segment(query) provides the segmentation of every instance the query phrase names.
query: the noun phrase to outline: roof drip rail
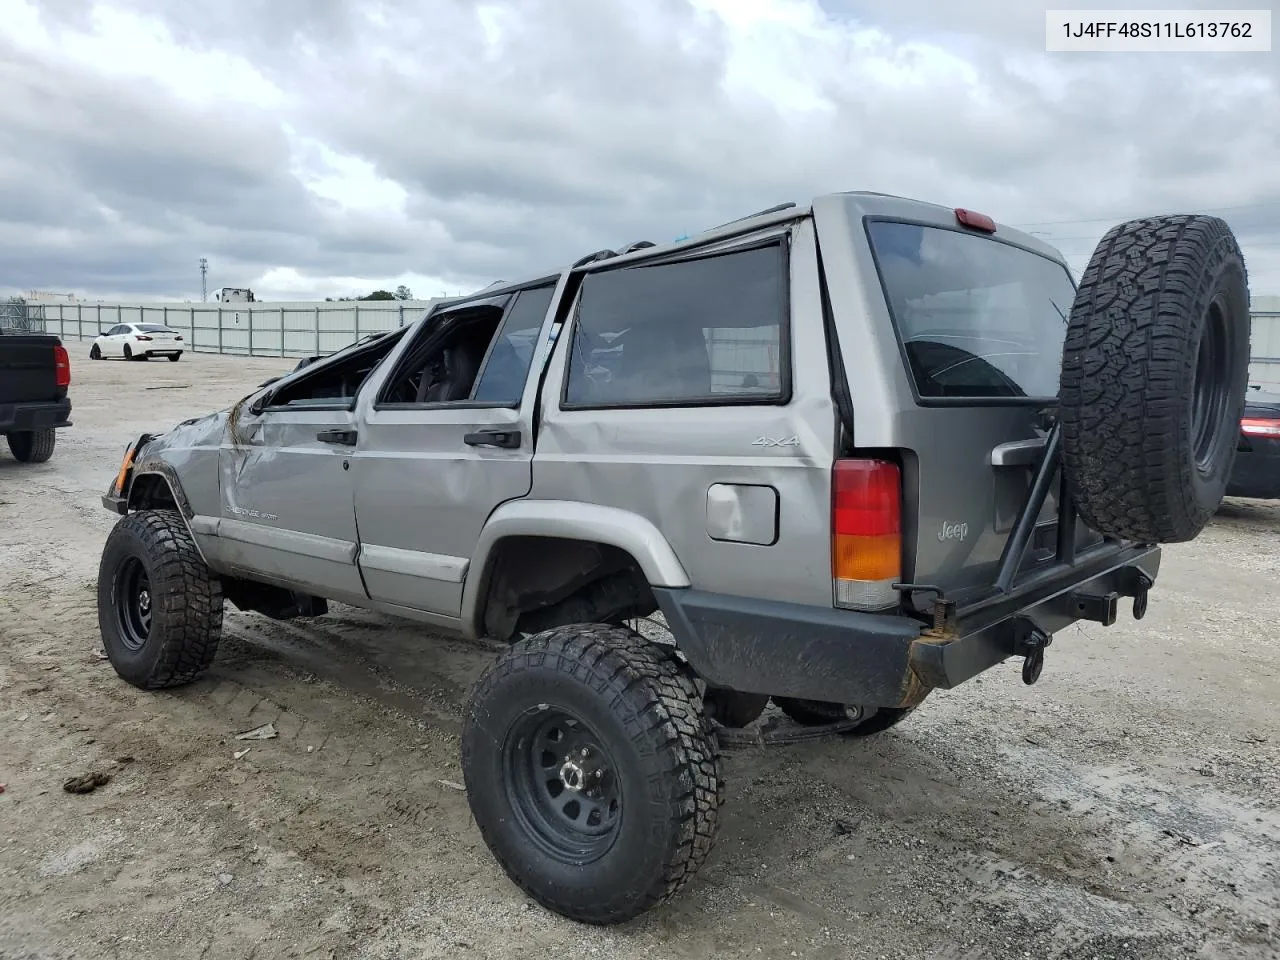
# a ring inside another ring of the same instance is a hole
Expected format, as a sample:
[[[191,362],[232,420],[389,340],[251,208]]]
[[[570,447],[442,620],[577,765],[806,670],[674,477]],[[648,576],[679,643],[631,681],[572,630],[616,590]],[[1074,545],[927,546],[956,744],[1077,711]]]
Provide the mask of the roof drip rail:
[[[618,252],[619,255],[624,255],[642,249],[650,248],[656,245],[653,241],[641,240],[632,243],[622,248]]]
[[[798,205],[794,202],[785,202],[721,224],[703,232],[707,233],[715,231],[734,224],[793,208]]]
[[[614,250],[603,249],[591,254],[584,256],[573,264],[574,269],[596,262],[612,258],[618,255]]]

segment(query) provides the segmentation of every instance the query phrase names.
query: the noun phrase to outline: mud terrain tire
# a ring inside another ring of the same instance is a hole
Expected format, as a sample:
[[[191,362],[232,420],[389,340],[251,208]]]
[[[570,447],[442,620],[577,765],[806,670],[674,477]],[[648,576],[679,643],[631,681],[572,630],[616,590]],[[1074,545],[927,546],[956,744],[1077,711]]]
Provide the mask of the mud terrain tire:
[[[1101,239],[1083,275],[1072,308],[1065,338],[1059,409],[1064,467],[1082,519],[1103,534],[1150,543],[1176,543],[1195,539],[1219,506],[1231,475],[1248,377],[1250,322],[1247,276],[1241,252],[1229,226],[1220,218],[1198,215],[1173,215],[1135,220],[1115,226]]]
[[[136,687],[151,690],[180,686],[196,680],[213,661],[221,635],[224,608],[221,582],[209,572],[182,518],[173,510],[143,510],[125,516],[114,526],[104,546],[98,581],[98,608],[100,629],[106,654],[119,676]]]
[[[26,463],[42,463],[50,460],[56,445],[56,430],[52,428],[44,428],[39,430],[15,432],[7,435],[6,439],[9,449],[16,460]]]
[[[484,841],[512,881],[543,906],[570,919],[593,924],[619,924],[674,896],[692,878],[712,850],[721,800],[721,780],[715,746],[692,680],[668,652],[626,628],[597,624],[579,624],[548,630],[515,643],[478,680],[464,724],[461,760],[469,804]]]

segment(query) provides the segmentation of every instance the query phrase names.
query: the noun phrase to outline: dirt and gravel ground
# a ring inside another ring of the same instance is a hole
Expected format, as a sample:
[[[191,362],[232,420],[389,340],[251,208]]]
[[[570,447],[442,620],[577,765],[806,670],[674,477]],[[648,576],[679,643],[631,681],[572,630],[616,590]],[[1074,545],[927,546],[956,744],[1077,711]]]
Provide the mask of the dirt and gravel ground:
[[[731,751],[727,819],[712,861],[682,899],[625,927],[607,930],[579,927],[534,907],[499,873],[470,821],[456,760],[461,703],[490,651],[347,607],[309,624],[281,624],[230,610],[222,653],[208,678],[181,692],[148,695],[123,684],[100,656],[94,589],[101,544],[114,519],[98,503],[129,438],[229,404],[291,362],[191,356],[179,363],[89,363],[74,343],[74,420],[49,464],[31,467],[0,454],[0,854],[0,958],[548,957],[633,958],[1259,958],[1280,956],[1280,506],[1232,500],[1198,542],[1170,548],[1147,619],[1059,634],[1039,686],[1024,688],[1012,663],[955,692],[935,694],[906,724],[875,739]],[[112,778],[89,795],[64,793],[63,780],[99,770]],[[271,720],[278,739],[243,743],[234,735]]]

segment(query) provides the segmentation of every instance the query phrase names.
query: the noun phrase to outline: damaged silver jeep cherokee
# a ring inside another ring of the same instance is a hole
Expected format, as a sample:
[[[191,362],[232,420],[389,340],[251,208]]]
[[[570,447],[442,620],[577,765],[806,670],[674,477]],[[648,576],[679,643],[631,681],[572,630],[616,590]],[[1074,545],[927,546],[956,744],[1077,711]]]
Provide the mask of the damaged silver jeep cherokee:
[[[723,800],[717,736],[758,719],[770,699],[794,722],[860,735],[886,731],[928,698],[1013,658],[1035,683],[1053,634],[1080,619],[1113,625],[1126,598],[1141,618],[1166,544],[1195,538],[1219,504],[1232,469],[1249,353],[1248,288],[1241,252],[1224,221],[1194,214],[1129,221],[1106,233],[1077,287],[1057,250],[978,213],[871,193],[844,193],[772,209],[664,247],[645,243],[586,256],[571,267],[435,305],[420,321],[300,368],[219,412],[132,443],[103,503],[122,517],[105,544],[98,587],[104,647],[121,678],[148,690],[193,682],[213,661],[226,602],[275,618],[322,616],[331,600],[407,617],[435,630],[510,642],[475,686],[465,720],[462,758],[470,806],[487,845],[515,883],[551,910],[587,923],[620,923],[675,894],[710,852]],[[627,624],[660,611],[671,636],[653,641]]]

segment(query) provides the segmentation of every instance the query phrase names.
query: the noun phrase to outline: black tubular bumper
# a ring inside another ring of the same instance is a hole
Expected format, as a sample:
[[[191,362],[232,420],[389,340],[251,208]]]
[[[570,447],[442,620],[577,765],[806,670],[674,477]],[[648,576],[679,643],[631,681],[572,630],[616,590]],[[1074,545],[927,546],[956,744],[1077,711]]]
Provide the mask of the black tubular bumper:
[[[1105,543],[1078,556],[1070,572],[1020,585],[997,602],[976,604],[949,623],[931,627],[905,615],[865,613],[668,588],[654,589],[658,602],[678,646],[698,675],[711,685],[740,691],[877,707],[906,706],[919,702],[931,688],[951,688],[1023,651],[1028,632],[1036,629],[1048,637],[1079,619],[1108,624],[1116,621],[1120,597],[1131,597],[1145,606],[1145,593],[1155,581],[1160,562],[1160,547]]]
[[[0,404],[0,434],[32,431],[51,427],[59,428],[71,425],[69,419],[71,404],[68,399],[53,402],[43,402]]]

